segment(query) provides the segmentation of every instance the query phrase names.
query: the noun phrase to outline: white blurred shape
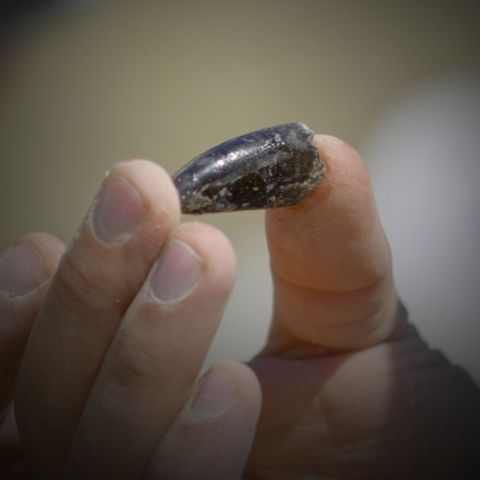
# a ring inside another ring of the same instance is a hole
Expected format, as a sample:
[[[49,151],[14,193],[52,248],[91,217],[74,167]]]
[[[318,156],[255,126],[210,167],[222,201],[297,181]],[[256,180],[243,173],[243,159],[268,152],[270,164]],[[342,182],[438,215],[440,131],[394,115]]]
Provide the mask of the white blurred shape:
[[[410,312],[410,317],[433,347],[442,349],[452,361],[466,368],[480,384],[480,106],[480,77],[452,76],[432,83],[423,85],[403,98],[386,113],[372,132],[363,152],[369,164],[380,213],[392,246],[397,284],[401,296]]]

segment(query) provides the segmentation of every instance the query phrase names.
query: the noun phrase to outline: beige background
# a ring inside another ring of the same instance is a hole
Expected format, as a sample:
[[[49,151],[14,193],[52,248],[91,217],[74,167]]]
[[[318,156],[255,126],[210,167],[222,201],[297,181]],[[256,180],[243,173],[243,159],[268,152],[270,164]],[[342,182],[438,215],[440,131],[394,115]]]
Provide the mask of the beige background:
[[[24,23],[16,38],[2,53],[0,84],[0,211],[2,220],[0,243],[2,247],[22,232],[47,229],[67,241],[77,227],[105,171],[116,161],[136,157],[154,159],[172,173],[199,152],[232,136],[276,123],[303,121],[317,131],[342,137],[364,153],[378,185],[388,178],[389,148],[374,150],[383,121],[412,91],[453,75],[476,76],[480,71],[478,14],[473,2],[271,1],[214,1],[200,2],[116,0],[46,11]],[[268,324],[270,308],[270,286],[261,212],[209,215],[201,219],[216,224],[230,236],[239,257],[238,284],[208,362],[224,357],[247,358],[261,346]],[[448,331],[436,336],[438,328],[430,322],[427,336],[477,375],[475,353],[463,354],[464,346],[451,347]],[[477,334],[476,319],[466,325],[467,338]]]

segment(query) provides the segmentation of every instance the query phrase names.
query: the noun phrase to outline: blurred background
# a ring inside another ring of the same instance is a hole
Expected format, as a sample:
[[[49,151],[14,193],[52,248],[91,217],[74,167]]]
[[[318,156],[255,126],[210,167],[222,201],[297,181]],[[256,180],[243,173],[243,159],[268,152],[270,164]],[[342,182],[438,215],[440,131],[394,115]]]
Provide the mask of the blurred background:
[[[480,214],[480,155],[480,8],[472,1],[387,1],[323,0],[206,1],[114,0],[0,1],[0,247],[31,229],[50,231],[68,242],[82,218],[104,174],[117,161],[138,157],[154,160],[173,173],[200,152],[233,136],[278,123],[303,121],[316,131],[341,137],[361,151],[370,169],[380,211],[393,248],[398,287],[413,320],[432,346],[443,349],[454,362],[464,366],[480,382]],[[239,267],[236,288],[206,364],[224,358],[247,359],[262,346],[271,314],[271,289],[262,212],[207,215],[200,219],[217,225],[229,236],[236,249]]]

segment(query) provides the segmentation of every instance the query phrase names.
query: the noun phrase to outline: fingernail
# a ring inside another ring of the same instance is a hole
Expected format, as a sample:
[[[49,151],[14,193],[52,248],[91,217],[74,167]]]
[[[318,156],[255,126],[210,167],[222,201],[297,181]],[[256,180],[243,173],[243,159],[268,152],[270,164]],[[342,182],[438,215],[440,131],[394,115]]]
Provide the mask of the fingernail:
[[[176,302],[185,297],[194,290],[200,279],[203,273],[203,265],[201,260],[193,250],[193,249],[183,242],[176,240],[171,240],[162,253],[155,267],[150,281],[153,294],[159,300],[163,302]]]
[[[237,392],[236,386],[229,374],[220,368],[213,368],[207,374],[191,405],[191,409],[194,416],[198,416],[203,418],[214,417],[218,416],[227,410],[235,400]]]
[[[118,176],[112,176],[106,179],[102,192],[101,192],[93,214],[93,227],[96,235],[102,240],[106,242],[122,242],[128,239],[132,234],[140,222],[144,213],[144,205],[143,200],[136,188],[123,178]]]
[[[0,259],[0,291],[12,297],[24,295],[34,290],[47,281],[49,277],[45,269],[39,254],[34,247],[27,243],[19,243],[9,248]]]

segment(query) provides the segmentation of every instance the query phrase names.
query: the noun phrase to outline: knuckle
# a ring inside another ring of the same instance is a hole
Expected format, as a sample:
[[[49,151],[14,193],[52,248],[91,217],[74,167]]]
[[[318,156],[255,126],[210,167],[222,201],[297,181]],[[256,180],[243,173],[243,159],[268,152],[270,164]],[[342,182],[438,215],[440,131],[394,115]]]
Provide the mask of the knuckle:
[[[112,362],[111,377],[109,383],[109,388],[114,395],[121,395],[121,391],[148,385],[152,383],[156,377],[156,365],[158,364],[151,352],[147,349],[134,337],[123,332],[116,339],[112,353]]]
[[[63,305],[71,311],[91,313],[89,312],[103,313],[111,311],[115,304],[111,299],[108,293],[109,286],[109,282],[93,272],[87,271],[88,262],[81,260],[83,259],[74,253],[68,253],[64,256],[63,260],[52,285],[52,289],[55,295]]]

